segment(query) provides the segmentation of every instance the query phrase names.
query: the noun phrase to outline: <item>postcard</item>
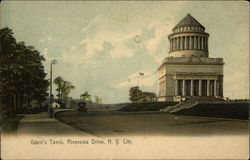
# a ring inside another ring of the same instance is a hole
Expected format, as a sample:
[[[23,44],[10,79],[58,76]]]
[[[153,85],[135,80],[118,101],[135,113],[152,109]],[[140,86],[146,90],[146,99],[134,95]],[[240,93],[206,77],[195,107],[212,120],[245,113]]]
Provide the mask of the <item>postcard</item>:
[[[0,2],[1,25],[0,36],[1,43],[0,66],[1,148],[1,159],[12,160],[93,159],[249,159],[249,106],[250,102],[249,93],[249,4],[244,1],[87,1],[5,1]]]

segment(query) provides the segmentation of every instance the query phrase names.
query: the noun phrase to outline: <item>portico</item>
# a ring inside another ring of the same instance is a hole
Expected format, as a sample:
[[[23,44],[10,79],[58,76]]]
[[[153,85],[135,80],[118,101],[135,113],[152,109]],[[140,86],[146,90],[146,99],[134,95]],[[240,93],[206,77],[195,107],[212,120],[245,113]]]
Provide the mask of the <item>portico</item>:
[[[187,78],[185,79],[175,79],[175,96],[216,96],[214,97],[219,96],[218,91],[218,84],[217,79],[193,79]],[[202,88],[206,88],[204,91],[206,92],[202,92]]]

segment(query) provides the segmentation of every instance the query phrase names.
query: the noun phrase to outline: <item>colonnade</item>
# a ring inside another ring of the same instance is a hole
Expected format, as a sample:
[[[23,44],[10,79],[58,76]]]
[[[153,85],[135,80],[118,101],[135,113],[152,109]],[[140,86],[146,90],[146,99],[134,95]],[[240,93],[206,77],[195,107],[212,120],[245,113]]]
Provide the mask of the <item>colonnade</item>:
[[[202,36],[182,36],[178,37],[170,38],[170,51],[181,50],[201,50],[208,51],[208,37]]]
[[[205,80],[201,79],[176,79],[175,82],[175,95],[178,96],[220,96],[219,93],[219,87],[220,87],[217,79],[209,79]]]

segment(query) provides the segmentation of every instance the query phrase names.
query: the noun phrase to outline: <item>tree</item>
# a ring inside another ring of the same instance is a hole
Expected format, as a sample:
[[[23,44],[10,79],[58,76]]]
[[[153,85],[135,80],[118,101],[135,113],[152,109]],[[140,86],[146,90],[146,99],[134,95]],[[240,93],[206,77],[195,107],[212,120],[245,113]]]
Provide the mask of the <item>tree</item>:
[[[140,87],[137,86],[130,88],[129,93],[130,97],[129,100],[133,102],[139,101],[140,97],[142,93],[142,91],[138,88]]]
[[[157,101],[156,100],[156,94],[151,92],[142,92],[140,99],[140,101],[149,102]]]
[[[71,90],[76,88],[72,85],[72,83],[68,81],[65,81],[62,77],[58,76],[60,77],[56,77],[54,80],[54,84],[58,85],[57,86],[57,87],[56,91],[58,92],[57,97],[58,97],[60,102],[62,102],[66,103],[66,101],[67,101],[69,97],[68,96]]]
[[[130,101],[135,102],[151,102],[156,100],[156,94],[151,92],[144,92],[140,90],[138,86],[134,86],[136,87],[131,87],[129,91],[130,98],[129,99]]]
[[[56,77],[54,80],[54,84],[55,84],[59,87],[55,90],[59,93],[56,95],[61,103],[62,100],[62,93],[63,95],[62,91],[64,83],[64,81],[62,77],[60,76]]]
[[[84,93],[80,95],[80,99],[84,101],[90,101],[91,103],[91,96],[87,91],[85,92]]]
[[[101,104],[102,103],[102,99],[100,97],[96,96],[95,97],[95,101],[97,104]]]
[[[44,57],[40,55],[40,53],[36,50],[35,50],[33,46],[26,46],[24,42],[17,43],[14,37],[13,38],[13,33],[11,29],[7,28],[0,29],[1,54],[0,55],[0,96],[12,96],[13,98],[14,109],[16,113],[21,107],[26,107],[31,106],[31,102],[38,104],[40,104],[46,99],[48,86],[49,84],[47,79],[45,79],[46,75],[44,71],[44,66],[42,65],[42,61],[45,61]]]
[[[62,92],[62,99],[66,104],[67,99],[68,101],[68,96],[71,90],[76,88],[72,85],[72,83],[68,81],[64,81],[63,83]]]

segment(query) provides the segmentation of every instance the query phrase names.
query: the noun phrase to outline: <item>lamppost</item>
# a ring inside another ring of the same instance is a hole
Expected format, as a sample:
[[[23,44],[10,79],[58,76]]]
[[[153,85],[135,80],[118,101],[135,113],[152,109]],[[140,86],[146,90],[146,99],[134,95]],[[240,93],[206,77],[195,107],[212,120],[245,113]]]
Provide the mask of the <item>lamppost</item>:
[[[50,63],[50,85],[49,100],[48,112],[50,119],[52,117],[51,108],[52,94],[52,65],[57,63],[57,61],[55,60],[51,60]]]

